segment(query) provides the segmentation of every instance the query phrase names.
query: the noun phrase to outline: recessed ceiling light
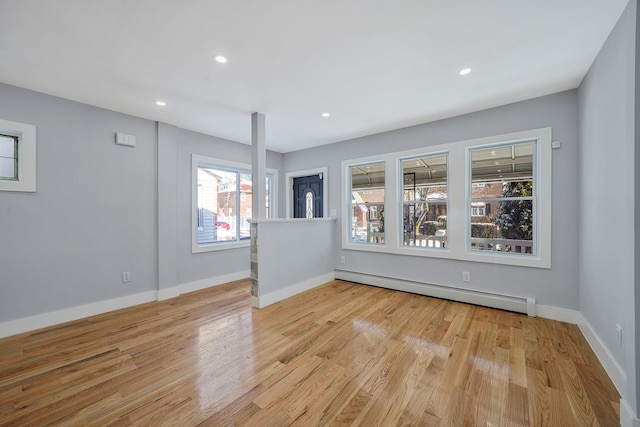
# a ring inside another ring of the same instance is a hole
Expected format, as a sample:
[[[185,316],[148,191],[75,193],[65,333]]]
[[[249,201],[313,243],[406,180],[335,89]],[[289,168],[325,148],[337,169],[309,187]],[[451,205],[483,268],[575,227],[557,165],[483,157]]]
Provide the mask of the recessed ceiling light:
[[[326,118],[330,117],[330,113],[326,112],[324,112],[323,114],[322,112],[322,117]]]
[[[225,56],[221,55],[215,55],[214,58],[218,63],[222,63],[223,64],[228,62],[228,60]]]
[[[460,76],[461,75],[467,75],[473,70],[470,68],[464,68],[459,71]]]
[[[156,105],[161,106],[166,106],[166,103],[163,101],[158,100],[157,102],[156,100]]]

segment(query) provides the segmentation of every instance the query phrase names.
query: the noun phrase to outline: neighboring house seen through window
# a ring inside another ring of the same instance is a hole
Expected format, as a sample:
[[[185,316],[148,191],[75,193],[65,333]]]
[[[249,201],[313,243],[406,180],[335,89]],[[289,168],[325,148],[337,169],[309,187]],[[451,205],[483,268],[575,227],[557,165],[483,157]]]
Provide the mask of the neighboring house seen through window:
[[[358,250],[545,268],[551,268],[551,128],[534,130],[432,146],[425,148],[343,161],[343,197],[347,204],[344,211],[343,249]],[[385,211],[385,200],[395,201],[395,209]]]
[[[384,209],[385,203],[385,163],[372,163],[352,166],[349,169],[351,196],[351,206],[349,210],[351,214],[350,223],[350,241],[371,244],[383,244],[385,239]]]
[[[252,216],[252,200],[253,186],[250,166],[194,155],[193,166],[195,194],[194,209],[194,233],[192,247],[194,252],[213,250],[247,244],[250,237],[250,225],[248,221]],[[272,196],[271,192],[273,172],[266,175],[266,217],[269,217],[272,204]]]

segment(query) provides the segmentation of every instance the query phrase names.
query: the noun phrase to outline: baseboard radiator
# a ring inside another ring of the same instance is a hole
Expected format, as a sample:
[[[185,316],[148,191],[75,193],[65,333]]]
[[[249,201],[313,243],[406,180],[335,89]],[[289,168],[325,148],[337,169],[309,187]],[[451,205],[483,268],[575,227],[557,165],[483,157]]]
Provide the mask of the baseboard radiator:
[[[412,293],[460,302],[500,309],[515,312],[522,313],[532,316],[536,315],[536,306],[534,298],[520,297],[455,288],[412,281],[340,270],[335,270],[335,278],[342,280]]]

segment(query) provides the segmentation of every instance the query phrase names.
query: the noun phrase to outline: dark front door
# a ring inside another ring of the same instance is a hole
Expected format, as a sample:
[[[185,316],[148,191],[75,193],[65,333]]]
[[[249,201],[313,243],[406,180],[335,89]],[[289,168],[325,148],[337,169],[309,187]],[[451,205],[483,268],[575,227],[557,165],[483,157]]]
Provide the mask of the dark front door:
[[[323,173],[309,176],[293,178],[294,218],[312,218],[323,217]]]

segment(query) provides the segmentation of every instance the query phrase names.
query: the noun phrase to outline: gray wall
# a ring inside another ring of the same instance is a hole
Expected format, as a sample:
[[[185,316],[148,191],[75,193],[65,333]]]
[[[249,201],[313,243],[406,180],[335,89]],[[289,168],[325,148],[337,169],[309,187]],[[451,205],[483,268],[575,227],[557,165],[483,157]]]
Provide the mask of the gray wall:
[[[640,9],[635,0],[631,1],[636,10],[635,30],[636,34],[635,43],[635,102],[634,120],[635,124],[634,147],[634,169],[635,173],[634,186],[634,192],[635,204],[634,208],[635,226],[635,234],[634,283],[633,312],[630,316],[631,318],[633,331],[631,335],[633,341],[629,342],[628,359],[632,362],[627,364],[627,377],[629,384],[627,388],[627,398],[635,408],[636,418],[640,410],[640,340],[637,336],[640,323],[640,184],[640,168],[635,166],[640,165],[640,73],[637,72],[640,68],[640,32],[637,27],[640,20]]]
[[[634,247],[636,239],[634,232],[635,207],[638,181],[634,181],[635,174],[634,147],[637,115],[634,110],[635,97],[636,25],[636,2],[631,1],[579,88],[580,128],[581,139],[580,160],[580,211],[582,215],[580,226],[580,255],[579,259],[580,311],[617,362],[627,372],[627,390],[625,399],[636,406],[635,339],[635,294]],[[616,342],[616,324],[623,326],[623,344],[621,348]],[[607,236],[605,245],[602,236]]]
[[[192,282],[214,276],[220,276],[244,270],[249,271],[249,247],[219,251],[191,254],[191,157],[192,153],[251,165],[251,146],[242,144],[181,129],[178,133],[178,194],[177,198],[178,236],[178,280],[180,284]],[[267,156],[267,168],[282,170],[283,155],[268,151]],[[283,182],[283,174],[279,173],[279,183]],[[251,126],[248,119],[247,125]]]
[[[191,254],[191,152],[243,163],[251,164],[251,146],[221,139],[7,85],[0,84],[0,119],[36,125],[37,131],[37,193],[0,192],[0,323],[139,293],[175,287],[180,284],[249,270],[249,248],[198,254]],[[132,148],[115,145],[115,132],[136,135],[137,146]],[[282,186],[282,154],[267,152],[267,167],[278,169]],[[124,285],[120,274],[125,271],[131,272],[132,282]]]
[[[0,193],[0,322],[156,289],[157,285],[156,188],[156,126],[153,122],[5,85],[0,84],[0,118],[35,125],[37,129],[37,193]],[[114,145],[116,131],[136,135],[137,148]],[[131,271],[132,283],[121,284],[122,271]]]
[[[329,183],[328,195],[329,207],[342,212],[340,170],[342,160],[423,147],[550,126],[553,132],[553,139],[562,142],[562,148],[553,152],[553,204],[552,269],[544,269],[517,267],[461,261],[342,250],[340,235],[336,235],[336,267],[346,270],[428,283],[532,297],[540,304],[573,309],[578,309],[578,249],[577,245],[578,215],[578,128],[577,91],[570,91],[445,120],[365,137],[331,145],[285,154],[284,172],[327,166]],[[472,282],[462,282],[462,270],[471,272]],[[340,255],[346,256],[346,265],[337,265]]]
[[[334,256],[335,244],[332,233],[335,227],[335,222],[330,220],[313,220],[309,221],[289,220],[290,221],[262,222],[257,224],[258,296],[265,296],[316,278],[323,275],[332,274],[334,270]]]

